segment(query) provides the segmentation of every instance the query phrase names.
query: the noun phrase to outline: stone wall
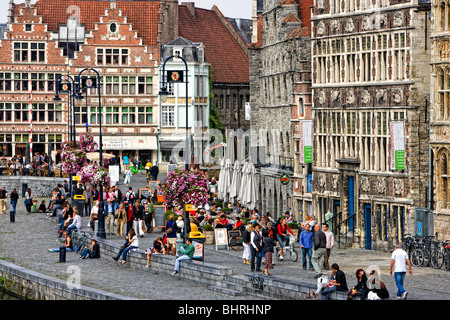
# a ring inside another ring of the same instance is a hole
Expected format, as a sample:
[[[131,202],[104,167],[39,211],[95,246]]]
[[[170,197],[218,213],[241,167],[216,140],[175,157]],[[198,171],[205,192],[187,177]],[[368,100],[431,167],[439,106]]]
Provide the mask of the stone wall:
[[[23,198],[24,194],[23,188],[30,188],[33,197],[50,197],[54,188],[59,184],[63,184],[63,181],[66,180],[69,182],[68,178],[43,177],[23,176],[0,176],[0,188],[5,185],[6,191],[10,194],[15,187],[19,195],[19,201]]]

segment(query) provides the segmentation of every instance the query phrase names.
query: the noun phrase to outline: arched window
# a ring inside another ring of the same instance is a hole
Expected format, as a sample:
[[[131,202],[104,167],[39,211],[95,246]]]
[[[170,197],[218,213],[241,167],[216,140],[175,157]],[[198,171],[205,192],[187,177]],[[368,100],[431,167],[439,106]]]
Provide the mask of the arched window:
[[[449,187],[450,177],[448,173],[449,171],[448,162],[448,158],[449,154],[448,150],[444,150],[438,158],[439,164],[438,169],[439,167],[438,192],[438,198],[441,204],[441,208],[445,209],[449,208]]]

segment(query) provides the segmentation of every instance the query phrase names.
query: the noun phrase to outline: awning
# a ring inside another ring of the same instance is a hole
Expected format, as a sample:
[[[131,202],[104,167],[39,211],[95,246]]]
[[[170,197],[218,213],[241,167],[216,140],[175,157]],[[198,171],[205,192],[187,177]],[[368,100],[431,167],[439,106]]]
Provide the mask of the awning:
[[[102,136],[103,150],[157,150],[157,140],[156,136]],[[94,140],[99,144],[99,137],[95,135]]]
[[[181,143],[183,143],[183,149],[184,147],[184,141],[162,141],[161,139],[160,144],[160,150],[163,151],[171,151],[175,149],[175,147]]]

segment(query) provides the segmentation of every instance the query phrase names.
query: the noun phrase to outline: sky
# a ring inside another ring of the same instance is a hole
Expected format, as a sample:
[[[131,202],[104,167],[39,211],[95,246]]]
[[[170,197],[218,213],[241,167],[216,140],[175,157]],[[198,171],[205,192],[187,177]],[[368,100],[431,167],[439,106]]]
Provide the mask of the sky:
[[[184,2],[193,2],[197,5],[195,6],[201,8],[211,9],[213,5],[216,5],[225,16],[231,18],[240,18],[251,19],[252,11],[252,0],[179,0],[179,3]],[[9,0],[0,0],[0,23],[6,23],[7,19]],[[17,4],[26,2],[24,0],[14,0]],[[36,0],[32,0],[32,4],[36,2]]]

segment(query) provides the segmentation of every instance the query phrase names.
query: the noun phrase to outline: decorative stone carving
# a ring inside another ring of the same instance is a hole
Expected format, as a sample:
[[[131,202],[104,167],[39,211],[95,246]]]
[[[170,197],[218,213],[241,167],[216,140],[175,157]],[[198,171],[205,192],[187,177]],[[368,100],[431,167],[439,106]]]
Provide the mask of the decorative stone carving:
[[[399,103],[403,101],[403,92],[399,89],[394,89],[392,93],[393,101],[398,104]]]
[[[331,185],[333,190],[337,190],[339,187],[339,176],[337,175],[333,175],[332,178]]]
[[[322,36],[325,32],[325,25],[323,21],[320,21],[317,26],[317,35]]]
[[[319,187],[324,188],[326,183],[326,179],[325,174],[324,175],[323,173],[318,176],[318,181]]]
[[[336,101],[338,100],[340,95],[340,91],[338,90],[333,90],[331,93],[331,97],[332,101]]]
[[[353,91],[352,90],[348,90],[347,93],[346,100],[346,104],[350,104],[350,105],[355,103],[355,95]]]
[[[396,195],[402,195],[404,191],[404,180],[400,179],[394,179],[394,191]]]
[[[377,97],[378,102],[386,102],[387,100],[387,91],[384,89],[381,89],[377,90],[376,95],[376,99]]]
[[[325,103],[326,99],[325,93],[324,91],[320,91],[318,94],[318,101],[320,105],[321,103],[321,105]]]
[[[372,24],[370,20],[370,16],[364,16],[362,20],[361,30],[366,31],[370,29]]]
[[[364,176],[360,178],[360,186],[362,191],[364,192],[368,192],[370,189],[370,182],[368,177],[364,177]]]
[[[403,19],[404,15],[402,11],[399,11],[394,14],[393,23],[395,27],[399,27],[403,25]]]
[[[377,177],[376,187],[376,191],[381,194],[384,194],[386,190],[386,181],[384,177],[379,177],[378,179]]]
[[[336,20],[332,20],[330,24],[330,30],[334,32],[336,32],[339,28],[339,22]]]
[[[351,19],[347,19],[345,27],[345,31],[348,32],[353,32],[355,27],[354,26],[353,20]]]
[[[366,104],[370,103],[370,98],[371,98],[370,94],[368,90],[363,90],[361,94],[361,102],[364,104]]]

